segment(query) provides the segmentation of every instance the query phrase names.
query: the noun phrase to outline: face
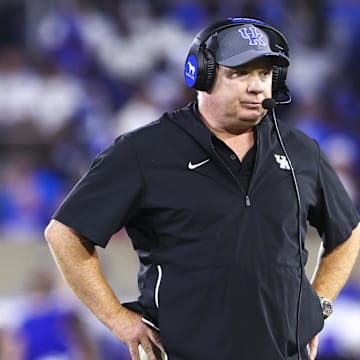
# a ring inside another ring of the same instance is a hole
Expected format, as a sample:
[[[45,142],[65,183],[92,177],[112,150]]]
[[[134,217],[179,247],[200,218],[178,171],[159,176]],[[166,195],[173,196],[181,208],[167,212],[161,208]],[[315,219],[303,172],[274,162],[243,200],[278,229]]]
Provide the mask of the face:
[[[272,65],[270,59],[262,58],[250,62],[244,65],[234,68],[219,66],[214,86],[210,93],[202,93],[199,98],[199,107],[200,111],[206,120],[217,127],[226,131],[235,132],[249,129],[258,124],[266,114],[267,110],[262,107],[261,103],[266,98],[270,98],[272,94]]]

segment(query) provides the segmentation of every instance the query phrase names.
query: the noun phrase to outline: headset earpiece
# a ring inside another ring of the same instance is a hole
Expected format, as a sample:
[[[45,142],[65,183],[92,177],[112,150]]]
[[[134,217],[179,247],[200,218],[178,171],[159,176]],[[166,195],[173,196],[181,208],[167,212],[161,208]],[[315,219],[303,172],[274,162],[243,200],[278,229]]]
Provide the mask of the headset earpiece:
[[[204,87],[205,91],[211,92],[210,91],[214,84],[216,75],[216,62],[214,56],[210,50],[204,47],[203,52],[206,66],[205,73],[205,78]]]
[[[201,91],[210,91],[214,83],[216,75],[216,62],[214,57],[211,51],[203,46],[198,49],[196,53],[193,53],[190,51],[185,63],[184,74],[187,85]]]
[[[277,67],[279,66],[274,66],[273,68],[272,83],[272,97],[277,100],[282,101],[278,98],[282,95],[280,94],[286,94],[284,95],[289,96],[289,90],[286,84],[287,72],[287,68]]]

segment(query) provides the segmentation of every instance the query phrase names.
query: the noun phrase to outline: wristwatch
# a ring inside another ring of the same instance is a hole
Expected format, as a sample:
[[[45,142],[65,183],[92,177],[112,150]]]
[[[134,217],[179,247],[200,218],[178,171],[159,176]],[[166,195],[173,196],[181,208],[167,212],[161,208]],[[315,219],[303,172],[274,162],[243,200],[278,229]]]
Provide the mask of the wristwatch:
[[[324,319],[328,318],[332,313],[333,311],[333,306],[332,302],[328,299],[322,296],[318,295],[322,310]]]

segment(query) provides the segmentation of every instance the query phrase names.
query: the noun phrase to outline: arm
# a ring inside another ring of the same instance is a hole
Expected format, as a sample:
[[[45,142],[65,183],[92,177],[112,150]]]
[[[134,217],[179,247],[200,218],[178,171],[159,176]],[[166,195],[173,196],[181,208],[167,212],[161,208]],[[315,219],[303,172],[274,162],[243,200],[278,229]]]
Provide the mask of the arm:
[[[350,237],[343,243],[337,247],[327,255],[323,256],[322,257],[323,251],[322,247],[320,250],[318,263],[312,279],[312,285],[317,293],[333,301],[337,296],[348,279],[350,275],[358,255],[360,247],[360,224],[353,231]]]
[[[140,343],[151,360],[157,360],[153,350],[153,344],[162,349],[158,334],[143,323],[140,315],[129,310],[122,306],[103,274],[94,244],[90,241],[83,238],[70,228],[56,220],[52,220],[45,231],[45,237],[47,240],[53,256],[64,278],[77,296],[94,315],[111,330],[114,335],[123,342],[128,345],[132,359],[139,360],[138,347]]]
[[[325,256],[323,256],[323,248],[321,247],[320,249],[318,262],[312,278],[312,284],[316,292],[320,295],[334,301],[348,279],[350,275],[358,255],[360,247],[360,223],[353,231],[351,235],[347,240]],[[318,335],[310,343],[310,359],[312,360],[316,358],[318,343]]]

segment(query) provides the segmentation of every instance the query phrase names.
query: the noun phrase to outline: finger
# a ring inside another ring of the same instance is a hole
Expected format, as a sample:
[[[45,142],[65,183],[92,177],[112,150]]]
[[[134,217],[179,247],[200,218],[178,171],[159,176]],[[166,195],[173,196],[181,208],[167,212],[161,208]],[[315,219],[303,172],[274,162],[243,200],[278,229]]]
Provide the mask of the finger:
[[[157,347],[163,352],[165,352],[164,348],[161,341],[159,333],[155,331],[151,330],[149,333],[149,337],[153,344]]]
[[[141,342],[140,346],[142,347],[148,358],[148,360],[157,360],[157,358],[154,352],[152,344],[148,338],[145,338],[141,340]]]
[[[131,358],[131,360],[140,360],[139,347],[139,346],[137,342],[135,343],[129,343],[128,345]]]

